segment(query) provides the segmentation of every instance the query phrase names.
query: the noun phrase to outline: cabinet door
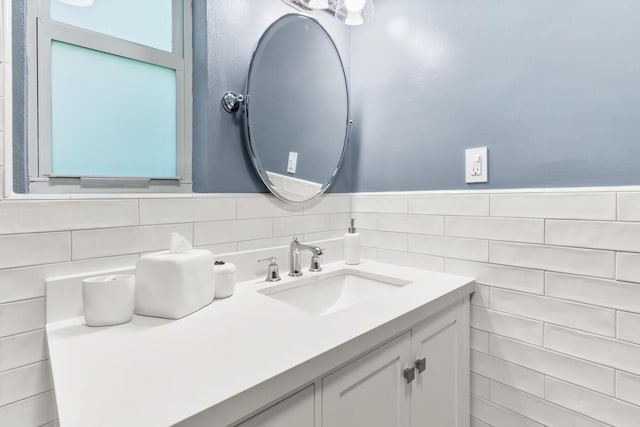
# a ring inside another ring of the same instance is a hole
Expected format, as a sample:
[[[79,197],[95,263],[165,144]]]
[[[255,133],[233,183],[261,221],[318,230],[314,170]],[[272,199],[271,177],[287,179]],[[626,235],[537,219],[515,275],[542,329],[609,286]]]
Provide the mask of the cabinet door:
[[[443,426],[454,427],[469,426],[469,419],[465,407],[467,400],[464,395],[469,387],[464,385],[468,378],[464,372],[466,368],[465,359],[468,355],[467,345],[463,345],[467,336],[464,332],[465,320],[463,309],[466,305],[462,305],[458,308],[447,310],[413,329],[412,343],[414,360],[419,362],[414,366],[425,369],[421,372],[416,368],[416,380],[413,384],[411,403],[412,421],[412,427],[439,427]]]
[[[312,385],[269,408],[237,426],[238,427],[315,427],[314,394],[314,386]]]
[[[322,427],[410,427],[410,387],[403,377],[403,370],[410,361],[411,343],[410,333],[406,333],[378,349],[362,357],[323,379],[322,384]]]

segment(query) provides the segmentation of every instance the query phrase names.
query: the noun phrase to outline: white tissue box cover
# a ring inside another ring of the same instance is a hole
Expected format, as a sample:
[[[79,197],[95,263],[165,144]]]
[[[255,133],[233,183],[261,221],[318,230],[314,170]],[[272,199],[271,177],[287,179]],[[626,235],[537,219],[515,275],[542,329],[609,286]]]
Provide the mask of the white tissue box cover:
[[[152,254],[141,257],[137,262],[136,273],[135,313],[140,315],[173,319],[179,319],[200,309],[213,301],[215,294],[214,258],[210,251],[202,250],[191,250],[183,253],[174,253],[167,251]]]

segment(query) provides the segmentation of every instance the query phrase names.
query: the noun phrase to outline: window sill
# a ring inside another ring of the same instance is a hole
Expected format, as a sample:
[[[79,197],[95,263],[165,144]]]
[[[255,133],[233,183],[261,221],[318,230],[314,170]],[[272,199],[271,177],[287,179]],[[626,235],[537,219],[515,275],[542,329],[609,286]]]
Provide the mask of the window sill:
[[[56,177],[48,178],[31,178],[29,184],[29,195],[59,195],[65,198],[72,198],[76,195],[88,195],[93,196],[105,194],[113,195],[142,194],[171,194],[192,193],[192,182],[175,179],[133,178],[100,178]]]

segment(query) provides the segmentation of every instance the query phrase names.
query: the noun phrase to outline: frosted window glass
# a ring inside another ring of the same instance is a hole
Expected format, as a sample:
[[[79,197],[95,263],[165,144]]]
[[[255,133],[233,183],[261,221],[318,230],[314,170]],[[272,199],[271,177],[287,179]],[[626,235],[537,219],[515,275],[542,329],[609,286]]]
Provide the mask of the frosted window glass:
[[[173,25],[173,9],[172,0],[50,0],[50,18],[57,21],[159,49],[170,52],[172,51]],[[78,4],[89,4],[86,6],[73,6],[74,2]]]
[[[176,74],[174,70],[92,50],[60,42],[53,41],[51,48],[52,173],[62,175],[140,177],[176,177]]]

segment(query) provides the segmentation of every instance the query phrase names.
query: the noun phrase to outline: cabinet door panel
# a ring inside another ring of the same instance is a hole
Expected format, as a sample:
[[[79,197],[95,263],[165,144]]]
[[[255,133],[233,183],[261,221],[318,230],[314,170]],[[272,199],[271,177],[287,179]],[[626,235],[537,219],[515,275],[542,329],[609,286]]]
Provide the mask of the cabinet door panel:
[[[315,427],[314,392],[314,386],[312,385],[253,417],[237,426],[238,427]]]
[[[461,384],[462,377],[460,371],[463,356],[459,345],[461,339],[460,322],[457,316],[458,310],[450,310],[437,316],[426,323],[413,329],[413,353],[416,360],[426,359],[426,369],[421,373],[416,372],[417,376],[413,386],[411,403],[412,421],[412,427],[445,426],[451,427],[462,426],[459,409],[461,394],[465,391]]]
[[[322,427],[344,427],[348,426],[359,427],[410,427],[410,385],[407,385],[402,375],[403,370],[410,359],[411,343],[410,332],[370,353],[323,379],[322,398]]]

